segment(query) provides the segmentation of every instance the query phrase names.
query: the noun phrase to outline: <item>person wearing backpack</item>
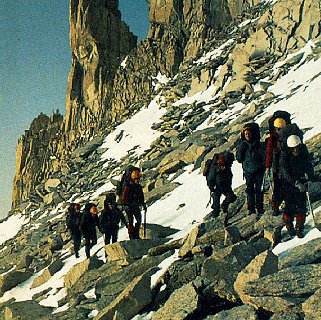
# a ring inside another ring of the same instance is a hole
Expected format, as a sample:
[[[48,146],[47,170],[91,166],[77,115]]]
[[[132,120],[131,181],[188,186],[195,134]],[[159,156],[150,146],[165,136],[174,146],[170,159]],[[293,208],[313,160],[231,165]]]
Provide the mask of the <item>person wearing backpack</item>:
[[[100,231],[104,234],[104,239],[105,245],[109,244],[111,240],[113,243],[117,242],[118,238],[119,224],[121,220],[127,228],[128,226],[127,222],[121,210],[117,208],[116,197],[114,193],[107,193],[104,203],[104,208],[99,218]]]
[[[69,230],[73,241],[74,247],[74,251],[76,258],[79,258],[79,251],[81,244],[81,239],[82,235],[80,229],[81,215],[80,208],[81,208],[79,203],[73,203],[69,206],[68,211],[68,213],[66,219],[66,223],[67,227]]]
[[[233,175],[231,169],[232,164],[234,160],[234,154],[230,153],[222,154],[215,155],[209,164],[208,172],[206,174],[207,184],[211,192],[211,196],[213,201],[212,208],[213,209],[212,213],[213,217],[219,216],[220,210],[220,199],[222,195],[226,196],[221,205],[223,213],[228,213],[228,208],[231,203],[235,202],[237,198],[232,189],[232,179]]]
[[[265,174],[265,178],[273,181],[273,191],[271,204],[272,210],[272,215],[277,216],[279,213],[279,207],[282,201],[281,196],[281,184],[278,173],[278,165],[274,164],[273,166],[273,160],[275,160],[275,154],[280,148],[279,135],[279,131],[283,129],[287,124],[286,120],[280,117],[273,120],[273,124],[270,128],[270,136],[266,140],[266,148],[265,165],[266,169]]]
[[[99,227],[99,222],[97,214],[97,206],[93,203],[87,203],[85,206],[82,216],[80,224],[80,229],[85,239],[85,247],[86,257],[90,259],[90,250],[93,246],[97,244],[97,236],[96,227]]]
[[[140,184],[140,175],[138,171],[132,171],[129,183],[125,186],[121,196],[121,202],[125,212],[126,212],[128,220],[128,233],[130,239],[139,239],[139,232],[142,220],[141,210],[140,207],[143,207],[146,215],[147,207],[144,199],[144,195],[142,187]],[[134,217],[136,222],[134,227]]]
[[[280,173],[282,186],[284,193],[285,208],[283,216],[284,222],[289,234],[292,236],[296,235],[300,238],[304,238],[304,226],[306,215],[307,190],[306,181],[315,181],[314,171],[308,150],[298,135],[290,135],[287,139],[287,148],[282,148],[280,156]],[[293,225],[294,217],[296,218],[295,230]]]
[[[259,126],[255,123],[248,123],[243,128],[241,132],[241,142],[237,148],[236,159],[242,164],[244,177],[245,177],[246,183],[247,203],[249,214],[253,214],[257,211],[260,215],[264,213],[263,202],[263,193],[261,189],[265,170],[265,149],[264,145],[260,140],[260,133]]]

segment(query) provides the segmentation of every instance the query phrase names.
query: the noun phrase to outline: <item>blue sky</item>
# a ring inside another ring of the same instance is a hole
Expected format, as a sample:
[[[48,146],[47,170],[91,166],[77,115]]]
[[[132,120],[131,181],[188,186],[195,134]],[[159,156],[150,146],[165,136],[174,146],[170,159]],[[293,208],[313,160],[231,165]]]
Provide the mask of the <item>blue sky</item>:
[[[65,97],[68,75],[71,64],[71,55],[69,45],[69,22],[68,18],[69,6],[69,0],[20,0],[16,2],[9,0],[1,0],[0,7],[1,18],[0,23],[1,40],[0,45],[0,68],[1,72],[0,89],[0,175],[1,179],[0,190],[0,218],[5,216],[10,209],[13,175],[14,177],[16,143],[25,130],[29,128],[31,121],[41,112],[50,115],[53,110],[59,109],[61,113],[65,114]],[[120,9],[122,13],[122,18],[129,26],[131,31],[141,39],[146,38],[148,27],[148,8],[145,0],[120,0]]]

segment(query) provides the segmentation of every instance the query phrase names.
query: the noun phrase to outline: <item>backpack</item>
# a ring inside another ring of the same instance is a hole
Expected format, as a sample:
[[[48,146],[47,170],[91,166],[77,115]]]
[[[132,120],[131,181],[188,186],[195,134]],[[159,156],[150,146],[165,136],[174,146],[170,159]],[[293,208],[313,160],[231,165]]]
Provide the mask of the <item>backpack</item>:
[[[225,159],[226,165],[226,166],[230,168],[232,165],[235,159],[234,155],[232,152],[226,151],[225,152],[219,153],[214,154],[213,158],[209,159],[206,160],[203,171],[203,176],[207,177],[209,174],[211,168],[215,168],[217,161],[220,157],[223,157]]]
[[[119,196],[121,196],[125,187],[125,186],[129,184],[131,180],[131,175],[134,171],[135,172],[140,176],[141,171],[140,168],[130,165],[124,172],[121,179],[116,188],[116,194]]]
[[[287,148],[287,138],[292,135],[294,135],[298,136],[301,140],[303,143],[303,131],[299,128],[297,124],[293,123],[292,124],[288,124],[286,127],[282,128],[279,132],[279,138],[281,149],[282,150],[288,149]]]
[[[241,139],[244,140],[245,140],[244,132],[247,130],[250,130],[253,136],[253,140],[260,140],[260,128],[258,124],[254,122],[252,122],[244,125],[241,132]]]
[[[269,126],[269,130],[272,131],[274,128],[274,123],[275,119],[280,118],[284,119],[287,125],[291,123],[291,114],[289,112],[280,110],[276,110],[278,111],[275,111],[268,121]]]
[[[219,158],[224,158],[224,159],[227,169],[228,167],[229,171],[235,159],[234,155],[232,152],[226,151],[225,152],[219,153],[214,154],[213,158],[211,159],[207,159],[204,167],[203,174],[206,178],[207,184],[210,189],[214,188],[213,187],[213,183],[215,183],[216,168],[217,162]]]

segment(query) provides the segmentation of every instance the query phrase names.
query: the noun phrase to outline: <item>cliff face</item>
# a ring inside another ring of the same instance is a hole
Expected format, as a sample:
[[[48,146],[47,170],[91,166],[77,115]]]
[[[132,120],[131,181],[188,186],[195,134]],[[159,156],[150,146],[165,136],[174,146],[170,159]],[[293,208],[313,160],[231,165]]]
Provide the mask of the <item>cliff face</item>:
[[[189,92],[197,91],[202,86],[206,89],[209,84],[214,85],[213,96],[221,89],[223,96],[249,94],[257,72],[271,72],[270,63],[290,52],[304,46],[306,42],[320,35],[320,0],[296,0],[278,1],[272,8],[258,0],[148,0],[150,27],[147,38],[137,46],[137,37],[132,34],[121,18],[117,0],[70,0],[70,43],[72,54],[72,64],[68,81],[65,120],[60,115],[58,122],[42,115],[34,121],[41,124],[41,129],[32,126],[18,142],[16,175],[14,179],[13,202],[14,208],[27,198],[40,181],[52,176],[59,175],[64,163],[73,157],[73,151],[94,136],[103,136],[137,110],[147,105],[155,93],[155,79],[159,73],[172,78],[179,72],[187,71],[193,63],[204,51],[214,49],[232,37],[240,22],[249,19],[257,21],[255,25],[240,33],[229,47],[235,48],[225,56],[226,62],[217,70],[222,61],[218,61],[194,74],[188,74],[191,81],[180,88],[183,95]],[[263,67],[256,71],[258,64]]]

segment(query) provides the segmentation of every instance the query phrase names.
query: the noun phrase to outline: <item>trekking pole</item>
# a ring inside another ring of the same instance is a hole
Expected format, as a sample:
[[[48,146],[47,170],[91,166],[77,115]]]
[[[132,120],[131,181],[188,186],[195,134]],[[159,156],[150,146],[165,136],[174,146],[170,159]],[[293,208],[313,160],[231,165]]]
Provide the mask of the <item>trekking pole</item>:
[[[144,222],[143,231],[144,239],[146,239],[146,210],[144,210]]]
[[[310,214],[311,214],[313,221],[314,227],[316,227],[316,223],[314,214],[311,203],[310,196],[309,192],[308,191],[306,192],[308,205]]]
[[[206,206],[206,208],[211,204],[212,198],[212,192],[210,192],[210,197],[208,202]]]

